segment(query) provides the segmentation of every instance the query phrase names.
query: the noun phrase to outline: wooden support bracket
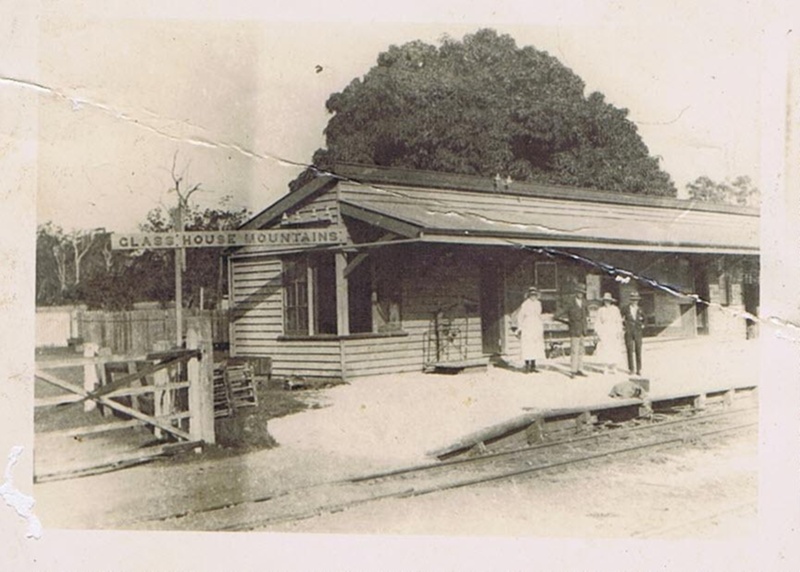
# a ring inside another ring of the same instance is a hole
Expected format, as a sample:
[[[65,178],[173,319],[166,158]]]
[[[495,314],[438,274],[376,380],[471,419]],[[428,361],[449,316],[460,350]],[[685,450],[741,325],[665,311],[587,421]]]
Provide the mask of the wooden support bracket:
[[[706,407],[707,399],[706,394],[700,394],[694,398],[693,402],[693,406],[695,410],[704,410]]]
[[[544,438],[544,420],[542,417],[538,417],[526,428],[526,440],[529,446],[542,442]]]
[[[725,407],[732,407],[735,397],[735,389],[730,390],[726,391],[723,397],[723,403]]]
[[[348,277],[368,256],[368,251],[362,251],[351,260],[344,269],[344,278]],[[389,232],[380,237],[377,242],[388,242],[398,237],[396,233]]]
[[[577,432],[581,432],[587,428],[587,426],[591,425],[596,418],[592,416],[591,411],[584,411],[575,419],[576,427]]]

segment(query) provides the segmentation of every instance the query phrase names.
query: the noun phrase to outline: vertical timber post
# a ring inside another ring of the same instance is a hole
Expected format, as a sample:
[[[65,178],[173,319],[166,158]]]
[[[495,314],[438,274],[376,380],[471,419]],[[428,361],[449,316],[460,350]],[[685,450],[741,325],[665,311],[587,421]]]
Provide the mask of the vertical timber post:
[[[182,296],[182,279],[184,259],[184,248],[179,248],[174,250],[175,278],[175,299],[176,321],[176,346],[181,348],[183,341]],[[179,194],[178,201],[178,205],[176,213],[176,228],[179,233],[183,233],[183,223],[182,200]]]
[[[348,280],[344,272],[347,265],[347,260],[345,252],[336,252],[335,257],[336,301],[337,317],[337,334],[340,336],[345,336],[349,334],[349,301]],[[345,350],[345,341],[339,338],[340,362],[340,367],[342,380],[347,380],[347,368]]]
[[[202,441],[208,444],[215,444],[215,437],[213,399],[213,348],[209,321],[200,319],[192,319],[187,332],[187,349],[199,349],[201,353],[200,358],[192,358],[187,365],[188,378],[190,383],[189,394],[190,427],[189,432],[192,439]]]
[[[335,258],[336,296],[337,320],[337,335],[342,336],[350,334],[349,327],[349,310],[348,281],[345,276],[344,271],[347,265],[347,260],[345,252],[336,252]]]
[[[90,392],[94,392],[97,388],[99,384],[99,380],[96,365],[93,361],[84,365],[84,375],[83,386],[85,391]],[[83,357],[88,359],[95,358],[98,353],[98,346],[93,343],[85,343],[84,348]],[[88,399],[83,403],[83,408],[85,412],[94,411],[98,405],[94,400]]]
[[[172,392],[169,390],[154,391],[154,416],[158,418],[172,413]],[[163,386],[169,384],[169,375],[167,369],[163,369],[153,373],[154,387]],[[153,349],[156,351],[165,351],[169,349],[169,342],[163,341],[155,343]],[[154,436],[159,439],[165,436],[163,430],[155,426],[154,431]],[[166,423],[172,423],[167,420]]]

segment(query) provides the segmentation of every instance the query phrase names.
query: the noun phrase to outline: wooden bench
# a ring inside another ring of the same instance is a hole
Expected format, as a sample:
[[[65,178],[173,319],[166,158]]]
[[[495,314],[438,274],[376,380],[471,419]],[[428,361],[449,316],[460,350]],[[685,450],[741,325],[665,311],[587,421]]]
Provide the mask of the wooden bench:
[[[547,323],[545,326],[544,336],[545,340],[545,354],[548,359],[553,358],[570,355],[570,349],[571,343],[567,326],[560,323]],[[585,354],[589,354],[593,353],[597,345],[596,337],[592,330],[583,338]]]

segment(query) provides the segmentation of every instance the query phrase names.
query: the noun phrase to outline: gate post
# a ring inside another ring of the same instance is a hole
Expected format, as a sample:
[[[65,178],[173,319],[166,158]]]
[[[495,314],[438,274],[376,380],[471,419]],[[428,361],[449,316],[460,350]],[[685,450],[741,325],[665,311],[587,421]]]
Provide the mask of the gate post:
[[[153,392],[154,410],[154,418],[173,414],[173,407],[172,390],[161,390]],[[164,369],[153,373],[154,387],[163,386],[168,384],[170,380],[168,371]],[[169,342],[162,341],[155,343],[153,347],[154,351],[164,351],[168,350],[170,346]],[[166,437],[166,433],[161,429],[155,426],[154,431],[154,437],[159,438]],[[166,423],[172,424],[170,420],[165,420]]]
[[[88,392],[93,392],[98,388],[99,382],[96,366],[94,362],[84,365],[84,373],[83,388]],[[86,342],[84,346],[83,358],[96,358],[99,348],[97,344]],[[94,411],[98,405],[94,400],[88,399],[84,401],[83,408],[85,412]]]
[[[188,379],[190,383],[189,392],[189,401],[190,421],[189,432],[193,440],[199,440],[209,444],[215,444],[215,435],[213,401],[213,347],[210,335],[210,328],[202,328],[205,340],[196,327],[204,325],[198,321],[192,320],[187,333],[187,349],[201,349],[200,359],[192,358],[187,365]]]

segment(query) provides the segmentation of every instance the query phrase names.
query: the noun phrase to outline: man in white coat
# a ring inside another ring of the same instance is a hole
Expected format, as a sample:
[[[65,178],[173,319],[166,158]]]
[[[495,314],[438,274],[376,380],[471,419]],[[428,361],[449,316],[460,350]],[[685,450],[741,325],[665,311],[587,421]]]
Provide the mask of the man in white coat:
[[[526,298],[522,303],[517,315],[517,334],[520,338],[520,353],[525,365],[524,369],[525,373],[537,373],[536,360],[545,359],[544,326],[542,315],[542,308],[537,287],[532,287],[528,289]]]

